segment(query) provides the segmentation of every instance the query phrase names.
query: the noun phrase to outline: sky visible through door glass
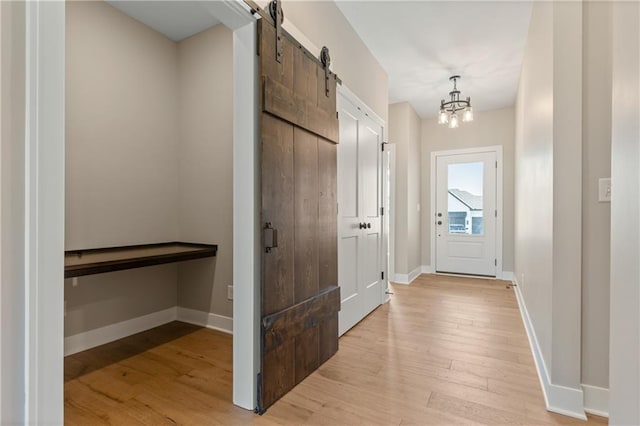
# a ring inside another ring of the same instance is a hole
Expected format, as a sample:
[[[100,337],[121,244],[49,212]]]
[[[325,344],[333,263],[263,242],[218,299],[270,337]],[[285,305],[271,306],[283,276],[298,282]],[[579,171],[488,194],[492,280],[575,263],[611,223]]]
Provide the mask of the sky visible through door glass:
[[[483,162],[476,162],[474,163],[468,163],[450,164],[448,171],[448,188],[450,189],[455,188],[469,192],[474,195],[483,196]]]

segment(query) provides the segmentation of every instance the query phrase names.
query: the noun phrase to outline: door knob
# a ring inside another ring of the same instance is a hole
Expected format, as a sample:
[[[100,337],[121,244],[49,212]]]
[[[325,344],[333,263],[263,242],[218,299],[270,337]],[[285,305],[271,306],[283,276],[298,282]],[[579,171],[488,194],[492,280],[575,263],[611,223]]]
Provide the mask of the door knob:
[[[437,213],[437,215],[438,217],[442,217],[442,213],[438,212],[440,213]]]
[[[438,226],[439,225],[442,225],[442,221],[437,221]]]
[[[367,223],[367,228],[371,228],[371,223]]]
[[[359,223],[359,229],[366,229],[366,223]]]

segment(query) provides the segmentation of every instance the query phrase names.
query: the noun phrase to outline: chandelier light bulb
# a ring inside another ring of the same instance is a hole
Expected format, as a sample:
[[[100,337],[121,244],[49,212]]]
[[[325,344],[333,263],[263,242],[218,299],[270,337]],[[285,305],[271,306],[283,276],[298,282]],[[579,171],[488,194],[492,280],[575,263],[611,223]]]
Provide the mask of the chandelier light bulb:
[[[451,114],[449,121],[449,128],[458,128],[459,126],[459,121],[456,113],[455,112]]]
[[[473,111],[471,106],[468,106],[464,111],[463,117],[463,121],[465,122],[469,122],[473,121]]]
[[[441,109],[439,115],[438,120],[439,124],[447,124],[449,120],[448,115],[445,110]]]

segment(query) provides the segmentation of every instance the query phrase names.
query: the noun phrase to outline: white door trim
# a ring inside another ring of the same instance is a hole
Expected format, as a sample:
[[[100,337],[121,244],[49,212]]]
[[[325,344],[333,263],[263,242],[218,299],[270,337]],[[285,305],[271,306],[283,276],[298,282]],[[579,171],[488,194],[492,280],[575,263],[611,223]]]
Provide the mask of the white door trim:
[[[369,107],[354,93],[344,84],[337,85],[337,95],[341,95],[351,102],[355,106],[367,115],[371,119],[377,124],[383,128],[383,131],[386,131],[386,125],[384,120],[378,115]],[[386,133],[383,132],[383,141],[386,137]]]
[[[257,405],[257,376],[260,371],[260,351],[261,281],[261,206],[259,127],[259,95],[257,43],[257,30],[256,19],[243,1],[236,0],[208,1],[208,6],[223,24],[233,30],[233,109],[233,269],[234,292],[233,305],[233,404],[252,411]]]
[[[11,188],[24,192],[26,216],[24,235],[25,244],[26,299],[24,306],[26,319],[25,340],[25,394],[24,424],[63,424],[63,310],[64,288],[63,280],[64,260],[64,157],[65,3],[39,0],[26,3],[26,125],[25,188]],[[235,404],[250,410],[255,409],[257,398],[256,378],[259,368],[260,265],[259,189],[258,170],[258,93],[255,19],[241,0],[212,1],[206,6],[225,25],[234,31],[234,66],[238,66],[240,74],[234,72],[234,215],[234,293],[234,342],[233,349],[234,369],[233,400]]]
[[[65,63],[65,2],[32,1],[26,3],[26,51],[25,187],[25,215],[24,239],[25,243],[25,339],[25,424],[63,423],[63,327],[64,223],[65,105],[64,101]]]
[[[436,256],[435,222],[436,212],[436,160],[438,156],[481,153],[488,152],[495,152],[497,161],[496,188],[496,207],[498,214],[496,225],[496,257],[497,261],[496,272],[496,279],[502,279],[503,251],[503,147],[499,145],[486,147],[439,151],[431,151],[430,162],[430,214],[429,218],[431,239],[430,244],[430,261],[433,268],[435,268]]]
[[[383,201],[385,210],[384,212],[385,230],[388,234],[386,236],[387,240],[388,254],[387,270],[388,276],[386,282],[386,287],[389,291],[388,282],[394,280],[395,274],[395,231],[396,179],[396,145],[392,143],[388,143],[385,147],[385,152],[388,152],[390,177],[388,183],[389,187],[385,187],[385,196]],[[387,291],[384,298],[384,302],[390,301],[390,295]],[[387,205],[387,194],[390,202]],[[383,177],[383,181],[387,182],[386,178]],[[383,173],[387,171],[383,167]]]

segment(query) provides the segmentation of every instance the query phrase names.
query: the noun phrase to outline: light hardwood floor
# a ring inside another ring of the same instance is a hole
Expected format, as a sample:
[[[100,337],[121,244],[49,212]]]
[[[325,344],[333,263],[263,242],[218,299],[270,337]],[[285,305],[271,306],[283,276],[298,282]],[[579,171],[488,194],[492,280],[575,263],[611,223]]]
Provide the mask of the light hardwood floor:
[[[320,425],[541,424],[587,424],[579,420],[547,412],[513,291],[505,287],[507,282],[428,275],[422,275],[410,286],[394,285],[391,302],[379,308],[341,338],[339,351],[336,355],[261,416],[234,407],[231,402],[232,365],[230,336],[210,330],[175,322],[65,359],[65,423],[85,425],[111,424],[126,425],[192,424],[196,425],[239,424],[273,425],[316,424]],[[606,419],[589,416],[588,424],[606,424]]]

